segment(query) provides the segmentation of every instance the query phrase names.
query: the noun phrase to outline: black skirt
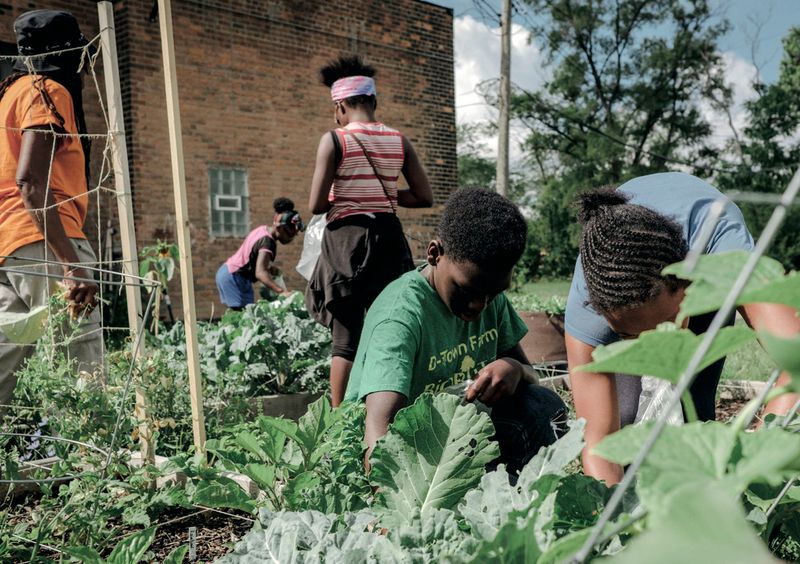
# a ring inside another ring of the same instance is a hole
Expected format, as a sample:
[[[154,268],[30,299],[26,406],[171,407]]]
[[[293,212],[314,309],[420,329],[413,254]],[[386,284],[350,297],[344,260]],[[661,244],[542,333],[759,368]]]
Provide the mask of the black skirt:
[[[412,256],[399,219],[394,213],[352,215],[328,224],[325,229],[321,247],[321,253],[306,290],[305,296],[306,306],[313,317],[324,326],[330,327],[332,322],[331,310],[337,301],[356,296],[368,306],[388,284],[413,267]]]

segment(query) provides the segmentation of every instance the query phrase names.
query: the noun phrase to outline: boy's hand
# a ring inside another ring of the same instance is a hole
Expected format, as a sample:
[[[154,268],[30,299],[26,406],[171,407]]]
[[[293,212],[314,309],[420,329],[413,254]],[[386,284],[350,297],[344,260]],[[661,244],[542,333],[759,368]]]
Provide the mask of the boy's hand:
[[[489,364],[480,371],[472,384],[465,393],[465,400],[471,402],[477,399],[486,405],[490,406],[498,400],[514,393],[522,377],[523,372],[521,364],[517,361],[509,358],[501,358]]]

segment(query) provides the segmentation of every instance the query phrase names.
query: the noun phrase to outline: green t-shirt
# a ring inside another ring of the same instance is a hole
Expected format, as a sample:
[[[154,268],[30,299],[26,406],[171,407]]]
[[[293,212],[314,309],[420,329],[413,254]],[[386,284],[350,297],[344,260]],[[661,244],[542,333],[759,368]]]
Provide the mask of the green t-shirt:
[[[476,321],[466,322],[452,314],[446,305],[419,271],[415,270],[405,274],[387,286],[369,309],[345,395],[345,400],[359,400],[371,393],[381,391],[394,391],[404,394],[411,403],[424,391],[439,392],[450,386],[473,378],[483,367],[497,359],[498,355],[513,348],[527,332],[527,327],[514,310],[504,294],[499,294],[487,306]]]

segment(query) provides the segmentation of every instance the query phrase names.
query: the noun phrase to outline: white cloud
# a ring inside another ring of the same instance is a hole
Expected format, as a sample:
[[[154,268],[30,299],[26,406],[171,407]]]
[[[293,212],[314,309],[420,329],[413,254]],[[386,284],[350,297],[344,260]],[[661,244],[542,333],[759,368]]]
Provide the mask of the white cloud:
[[[454,20],[455,79],[456,116],[459,123],[495,121],[497,114],[496,109],[486,104],[484,98],[476,90],[477,85],[484,81],[499,78],[501,47],[501,31],[499,27],[491,27],[469,15]],[[529,42],[529,33],[527,29],[512,22],[511,55],[511,76],[512,84],[530,90],[538,89],[544,82],[546,74],[543,70],[542,55],[537,47]],[[511,158],[512,164],[522,158],[518,143],[525,138],[525,128],[512,123],[511,132]],[[496,156],[497,144],[496,135],[483,139],[487,156]]]
[[[725,82],[732,88],[732,104],[730,109],[731,119],[733,126],[741,137],[742,129],[746,126],[747,118],[745,102],[757,96],[753,87],[753,81],[758,71],[755,66],[732,52],[724,52],[722,56]],[[714,145],[721,147],[734,136],[726,114],[716,109],[707,101],[700,102],[700,108],[705,119],[710,123],[712,130],[711,138]]]

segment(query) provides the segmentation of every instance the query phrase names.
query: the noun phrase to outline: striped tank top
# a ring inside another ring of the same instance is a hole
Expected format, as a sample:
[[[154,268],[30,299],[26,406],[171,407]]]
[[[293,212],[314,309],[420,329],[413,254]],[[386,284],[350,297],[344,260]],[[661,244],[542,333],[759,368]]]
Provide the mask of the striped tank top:
[[[397,206],[397,183],[404,161],[403,139],[401,133],[378,122],[354,122],[348,124],[344,129],[357,136],[367,149],[382,179],[391,200],[390,204],[382,186],[360,146],[349,134],[345,134],[342,127],[336,130],[342,152],[342,159],[336,171],[328,199],[332,206],[327,215],[328,223],[355,214],[378,213],[392,213]]]

